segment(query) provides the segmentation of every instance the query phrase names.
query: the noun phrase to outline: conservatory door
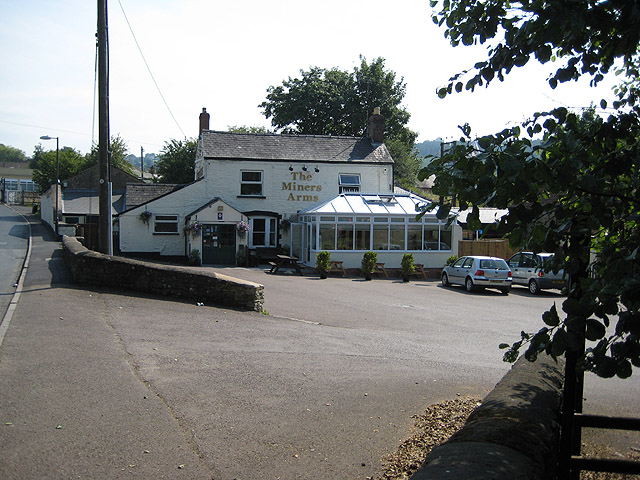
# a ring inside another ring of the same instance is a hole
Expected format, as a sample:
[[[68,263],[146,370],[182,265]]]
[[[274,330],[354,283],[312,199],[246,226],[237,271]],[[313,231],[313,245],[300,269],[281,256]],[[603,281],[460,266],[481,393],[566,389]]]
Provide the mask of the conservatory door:
[[[236,247],[236,231],[234,225],[222,224],[204,224],[202,230],[202,263],[210,265],[235,265]]]
[[[290,246],[291,254],[296,257],[303,260],[306,258],[305,251],[305,246],[303,237],[304,229],[304,224],[298,223],[292,223],[290,229]]]

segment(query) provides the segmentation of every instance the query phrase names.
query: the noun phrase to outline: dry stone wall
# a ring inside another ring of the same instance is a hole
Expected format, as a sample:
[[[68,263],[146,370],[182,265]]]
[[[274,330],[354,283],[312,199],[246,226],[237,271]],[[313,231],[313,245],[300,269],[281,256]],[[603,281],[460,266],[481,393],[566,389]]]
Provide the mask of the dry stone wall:
[[[63,243],[65,260],[71,271],[74,281],[78,283],[150,293],[163,296],[190,299],[209,305],[215,305],[262,312],[264,304],[264,289],[263,285],[230,277],[196,267],[185,267],[155,264],[133,259],[111,256],[89,250],[82,245],[76,238],[64,236]]]

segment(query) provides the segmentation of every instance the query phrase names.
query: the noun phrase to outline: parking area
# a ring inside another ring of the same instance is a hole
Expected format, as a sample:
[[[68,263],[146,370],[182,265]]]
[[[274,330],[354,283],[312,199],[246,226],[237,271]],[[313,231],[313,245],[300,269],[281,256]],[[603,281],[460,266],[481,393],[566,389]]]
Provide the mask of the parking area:
[[[5,428],[0,436],[13,463],[8,464],[6,478],[20,478],[20,472],[72,472],[74,477],[129,478],[134,474],[142,478],[289,479],[366,479],[378,475],[382,460],[410,435],[413,417],[430,405],[459,396],[484,397],[508,370],[497,345],[518,339],[521,330],[538,330],[542,311],[563,298],[553,291],[534,296],[516,286],[508,296],[492,290],[468,294],[463,287],[443,288],[437,280],[378,278],[371,281],[337,275],[321,281],[317,275],[271,274],[268,268],[213,268],[217,272],[265,285],[265,313],[245,312],[123,291],[117,292],[53,282],[42,274],[55,266],[47,254],[41,270],[32,269],[4,347]],[[586,407],[620,406],[604,413],[626,413],[637,408],[637,383],[608,381],[604,387],[588,385]],[[34,258],[42,257],[36,248]]]

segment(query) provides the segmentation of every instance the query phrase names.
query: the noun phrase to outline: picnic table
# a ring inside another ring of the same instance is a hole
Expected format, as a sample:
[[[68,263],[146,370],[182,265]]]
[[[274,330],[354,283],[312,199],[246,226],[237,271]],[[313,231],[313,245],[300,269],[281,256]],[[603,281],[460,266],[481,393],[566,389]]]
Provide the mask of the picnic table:
[[[345,270],[343,265],[343,261],[330,261],[330,268],[329,273],[334,270],[339,271],[342,273],[343,277],[346,277],[346,270]]]
[[[298,258],[286,255],[276,255],[276,262],[268,262],[271,266],[270,272],[275,274],[282,268],[288,268],[295,269],[298,274],[302,276],[302,271],[299,262]]]

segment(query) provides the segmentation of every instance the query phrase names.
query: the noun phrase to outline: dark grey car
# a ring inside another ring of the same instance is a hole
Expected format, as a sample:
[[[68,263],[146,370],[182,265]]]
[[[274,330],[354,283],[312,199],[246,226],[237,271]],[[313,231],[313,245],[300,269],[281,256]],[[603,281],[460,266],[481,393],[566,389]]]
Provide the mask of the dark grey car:
[[[519,252],[510,258],[507,262],[512,270],[513,280],[513,284],[526,286],[532,294],[537,294],[546,289],[562,289],[567,283],[567,279],[563,270],[554,273],[551,268],[550,264],[553,258],[553,254],[547,253]]]

